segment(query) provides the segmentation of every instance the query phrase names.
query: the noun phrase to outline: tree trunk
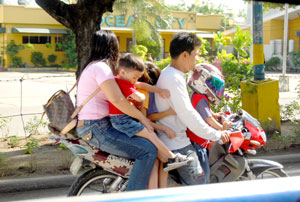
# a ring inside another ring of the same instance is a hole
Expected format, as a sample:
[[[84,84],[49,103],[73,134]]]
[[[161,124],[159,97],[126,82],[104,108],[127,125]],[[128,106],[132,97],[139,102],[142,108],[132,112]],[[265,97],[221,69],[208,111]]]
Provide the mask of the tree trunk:
[[[66,4],[59,0],[35,0],[37,4],[41,7],[50,15],[56,20],[71,30],[75,35],[76,47],[78,59],[78,68],[76,72],[76,77],[77,79],[89,57],[91,47],[90,46],[91,36],[95,31],[100,29],[100,25],[103,13],[107,11],[112,12],[112,7],[115,0],[80,0],[75,4]]]

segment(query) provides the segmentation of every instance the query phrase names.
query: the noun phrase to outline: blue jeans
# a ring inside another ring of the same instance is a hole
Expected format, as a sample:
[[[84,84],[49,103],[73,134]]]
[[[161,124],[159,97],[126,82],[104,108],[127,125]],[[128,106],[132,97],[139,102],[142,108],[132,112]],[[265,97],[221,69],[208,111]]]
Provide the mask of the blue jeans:
[[[135,119],[125,114],[120,114],[122,115],[111,115],[110,117],[110,121],[113,127],[117,130],[121,132],[126,134],[128,137],[132,137],[136,135],[136,134],[140,132],[144,129],[144,125]]]
[[[124,134],[116,130],[112,127],[108,117],[98,120],[84,120],[84,127],[76,128],[80,138],[89,133],[93,134],[90,140],[90,144],[95,146],[106,152],[128,158],[135,159],[135,162],[131,171],[130,179],[128,185],[127,190],[137,190],[146,189],[150,174],[155,162],[157,155],[157,150],[155,146],[149,141],[144,138],[137,137],[135,136],[131,138]]]
[[[199,160],[205,174],[205,179],[204,183],[206,184],[210,182],[210,167],[207,153],[207,149],[198,144],[194,142],[192,142],[192,146],[193,145],[195,149]]]
[[[204,180],[205,181],[202,169],[195,150],[193,146],[191,144],[183,148],[176,150],[172,150],[173,153],[180,153],[184,155],[187,155],[194,158],[195,159],[187,164],[187,165],[177,168],[177,171],[179,175],[180,180],[183,185],[194,185],[203,184]]]

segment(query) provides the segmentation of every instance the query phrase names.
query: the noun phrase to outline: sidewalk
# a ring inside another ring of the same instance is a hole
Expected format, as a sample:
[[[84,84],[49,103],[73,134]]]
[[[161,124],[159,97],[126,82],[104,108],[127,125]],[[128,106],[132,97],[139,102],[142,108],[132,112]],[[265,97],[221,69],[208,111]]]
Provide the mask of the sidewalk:
[[[75,181],[78,176],[68,175],[58,175],[54,176],[39,177],[31,178],[16,179],[8,180],[0,180],[0,193],[6,193],[24,191],[55,188],[64,187],[70,187],[73,182]],[[259,155],[251,157],[251,158],[271,160],[283,164],[300,162],[300,153],[295,153],[293,154],[275,155],[271,155],[261,156]]]

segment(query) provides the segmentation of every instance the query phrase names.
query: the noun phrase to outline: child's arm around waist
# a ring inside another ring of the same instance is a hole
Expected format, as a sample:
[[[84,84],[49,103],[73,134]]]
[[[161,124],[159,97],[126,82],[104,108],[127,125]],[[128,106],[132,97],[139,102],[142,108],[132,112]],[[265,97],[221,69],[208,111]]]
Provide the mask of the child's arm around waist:
[[[146,100],[146,96],[142,93],[138,91],[136,91],[129,96],[129,97],[138,102],[144,102]]]
[[[170,93],[169,90],[157,88],[158,87],[153,86],[143,82],[136,82],[135,85],[136,88],[146,91],[151,92],[157,93],[163,98],[168,98],[170,97]]]

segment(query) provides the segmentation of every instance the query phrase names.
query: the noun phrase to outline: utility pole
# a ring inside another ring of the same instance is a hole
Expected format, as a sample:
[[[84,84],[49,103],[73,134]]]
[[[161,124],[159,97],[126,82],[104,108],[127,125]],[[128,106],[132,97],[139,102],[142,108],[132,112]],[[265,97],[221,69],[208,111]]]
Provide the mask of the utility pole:
[[[289,80],[288,76],[286,76],[287,58],[287,53],[288,35],[288,7],[289,7],[287,3],[285,5],[284,28],[284,33],[283,48],[283,52],[282,69],[282,74],[279,78],[279,90],[282,92],[288,92],[289,90]]]
[[[253,54],[254,74],[254,80],[265,80],[264,69],[264,60],[263,45],[264,47],[263,40],[263,17],[262,6],[262,2],[252,1],[252,25],[253,33],[252,31],[253,43]]]
[[[285,4],[285,8],[284,25],[284,35],[283,52],[283,64],[282,73],[284,77],[286,73],[287,59],[287,51],[288,35],[288,4]]]
[[[272,133],[276,130],[277,131],[281,131],[280,112],[278,101],[279,97],[279,87],[278,80],[265,79],[264,68],[264,59],[263,26],[263,19],[262,2],[252,1],[252,20],[253,56],[254,80],[250,81],[251,82],[243,81],[241,82],[242,102],[242,108],[260,121],[265,131]]]

